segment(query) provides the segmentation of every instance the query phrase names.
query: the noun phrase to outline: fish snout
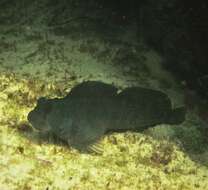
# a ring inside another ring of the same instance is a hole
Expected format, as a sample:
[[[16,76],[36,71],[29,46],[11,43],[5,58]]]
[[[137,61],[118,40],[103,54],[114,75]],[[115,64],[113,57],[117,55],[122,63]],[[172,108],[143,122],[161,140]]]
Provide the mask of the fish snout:
[[[34,110],[30,112],[29,113],[27,117],[27,118],[29,122],[35,130],[41,131],[42,132],[46,132],[50,131],[51,127],[50,129],[50,126],[46,120],[47,119],[40,116],[37,116],[36,112]]]

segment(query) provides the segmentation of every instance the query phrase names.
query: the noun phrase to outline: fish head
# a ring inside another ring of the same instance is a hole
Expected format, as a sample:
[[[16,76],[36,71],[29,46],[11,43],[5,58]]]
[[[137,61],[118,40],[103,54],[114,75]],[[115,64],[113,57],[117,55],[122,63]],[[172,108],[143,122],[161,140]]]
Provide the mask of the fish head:
[[[51,101],[45,98],[42,97],[38,99],[36,107],[31,111],[29,113],[27,117],[28,121],[32,124],[32,127],[39,131],[44,132],[48,132],[52,129],[51,128],[47,120],[48,115],[49,115],[52,110],[53,105]]]

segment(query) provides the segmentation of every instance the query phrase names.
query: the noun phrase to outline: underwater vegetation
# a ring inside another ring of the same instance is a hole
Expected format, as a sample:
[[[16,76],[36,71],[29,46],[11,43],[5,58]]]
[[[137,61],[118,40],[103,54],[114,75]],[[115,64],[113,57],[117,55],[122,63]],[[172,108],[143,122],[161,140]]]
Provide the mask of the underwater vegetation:
[[[103,150],[102,154],[83,154],[76,150],[65,145],[53,143],[53,140],[46,140],[40,137],[38,133],[30,128],[27,119],[28,113],[35,107],[37,100],[41,97],[47,97],[47,99],[61,98],[65,96],[75,84],[70,87],[65,91],[65,87],[54,84],[47,84],[43,81],[33,78],[18,78],[18,76],[11,74],[1,74],[0,79],[1,88],[0,97],[0,115],[1,119],[0,130],[0,189],[47,189],[51,190],[86,189],[134,189],[146,189],[150,190],[161,189],[165,190],[168,189],[173,190],[180,189],[185,190],[206,189],[208,185],[207,167],[193,161],[180,145],[172,141],[165,139],[156,139],[142,133],[133,132],[117,133],[113,133],[103,137],[100,142],[102,146]],[[165,129],[175,127],[165,123]],[[186,123],[179,127],[182,130]],[[182,132],[183,137],[187,134]],[[189,139],[191,143],[194,139]]]

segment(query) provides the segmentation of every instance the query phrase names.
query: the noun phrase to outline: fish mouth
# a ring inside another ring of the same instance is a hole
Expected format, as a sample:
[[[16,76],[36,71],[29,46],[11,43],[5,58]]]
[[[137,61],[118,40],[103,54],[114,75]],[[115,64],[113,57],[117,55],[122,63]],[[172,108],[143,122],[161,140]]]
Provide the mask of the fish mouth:
[[[28,119],[29,122],[34,131],[43,132],[49,132],[51,129],[51,127],[48,122],[44,122],[38,121],[40,122],[35,122],[32,120],[30,120]]]
[[[43,126],[45,127],[41,126],[43,125],[34,126],[32,123],[31,125],[34,131],[41,132],[45,133],[46,131],[46,133],[50,131],[50,128],[48,127]]]
[[[33,122],[30,122],[32,126],[32,128],[36,131],[41,132],[45,132],[43,133],[48,132],[52,129],[51,128],[50,126],[47,122],[45,123],[34,124]]]

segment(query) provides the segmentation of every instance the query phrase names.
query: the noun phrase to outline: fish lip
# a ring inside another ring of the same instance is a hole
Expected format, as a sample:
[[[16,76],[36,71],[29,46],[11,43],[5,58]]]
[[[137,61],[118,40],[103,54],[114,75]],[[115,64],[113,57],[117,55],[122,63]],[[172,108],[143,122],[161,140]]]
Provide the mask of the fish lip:
[[[48,129],[37,129],[33,127],[34,131],[43,133],[47,133],[51,131]]]
[[[51,128],[49,124],[48,125],[48,121],[44,126],[46,127],[41,127],[43,128],[39,127],[40,126],[43,126],[41,125],[37,125],[39,126],[37,127],[35,127],[35,126],[30,120],[29,122],[33,130],[37,132],[45,132],[43,133],[48,132],[49,132]]]

